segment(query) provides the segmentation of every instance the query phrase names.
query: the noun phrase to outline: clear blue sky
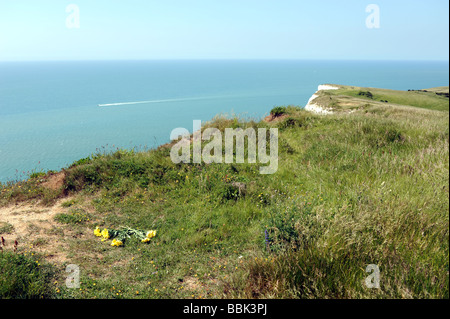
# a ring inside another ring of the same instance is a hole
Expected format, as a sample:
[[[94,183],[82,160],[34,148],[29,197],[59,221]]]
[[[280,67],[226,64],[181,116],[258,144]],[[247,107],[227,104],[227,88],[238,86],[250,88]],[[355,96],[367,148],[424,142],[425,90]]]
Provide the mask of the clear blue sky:
[[[449,0],[340,0],[118,0],[0,0],[0,61],[27,60],[179,59],[359,59],[402,60],[449,60]],[[366,13],[366,7],[373,3],[380,7],[380,28],[366,28],[366,20],[370,13]],[[80,28],[67,28],[66,20],[70,14],[65,11],[68,4],[76,4],[80,11]]]

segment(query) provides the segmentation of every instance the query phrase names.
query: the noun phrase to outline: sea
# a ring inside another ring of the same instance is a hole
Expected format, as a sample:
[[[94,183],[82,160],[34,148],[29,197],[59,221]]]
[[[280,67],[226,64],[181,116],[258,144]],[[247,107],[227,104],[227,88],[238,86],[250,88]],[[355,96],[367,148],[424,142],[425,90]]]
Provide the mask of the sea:
[[[210,121],[215,115],[234,116],[251,119],[262,119],[275,106],[289,105],[304,106],[320,84],[330,83],[401,90],[420,89],[449,85],[449,61],[327,61],[305,60],[153,60],[149,61],[56,61],[34,62],[0,62],[0,182],[16,181],[26,179],[31,173],[65,168],[75,161],[93,154],[121,149],[148,150],[170,141],[170,133],[177,128],[185,128],[193,132],[193,120]]]

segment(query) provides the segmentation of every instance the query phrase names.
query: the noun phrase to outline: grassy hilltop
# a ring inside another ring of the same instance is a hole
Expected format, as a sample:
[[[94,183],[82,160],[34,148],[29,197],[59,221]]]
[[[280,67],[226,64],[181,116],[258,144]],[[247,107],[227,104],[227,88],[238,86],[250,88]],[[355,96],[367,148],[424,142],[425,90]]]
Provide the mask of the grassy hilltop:
[[[220,128],[275,127],[279,129],[279,169],[275,175],[261,175],[256,164],[173,164],[170,158],[170,144],[147,152],[118,150],[100,153],[78,161],[59,173],[35,173],[28,181],[0,186],[0,235],[6,239],[0,259],[0,297],[99,298],[449,298],[449,99],[443,93],[448,93],[448,87],[416,91],[400,91],[339,85],[340,90],[320,91],[315,103],[334,111],[329,115],[316,115],[294,106],[280,107],[264,121],[217,117],[204,126]],[[115,247],[93,235],[95,227],[117,229],[121,226],[158,231],[155,237],[145,244],[134,238],[128,239],[123,247]],[[80,265],[81,285],[79,289],[65,288],[65,266],[69,264]],[[365,284],[368,264],[377,264],[381,270],[380,289],[368,289]]]

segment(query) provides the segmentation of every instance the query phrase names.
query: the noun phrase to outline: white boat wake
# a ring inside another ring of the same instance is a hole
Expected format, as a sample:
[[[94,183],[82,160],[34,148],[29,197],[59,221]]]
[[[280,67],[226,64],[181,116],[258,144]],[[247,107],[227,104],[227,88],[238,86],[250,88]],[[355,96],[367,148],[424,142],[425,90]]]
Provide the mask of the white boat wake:
[[[128,102],[111,103],[107,104],[99,104],[97,105],[101,107],[110,106],[118,106],[125,105],[144,104],[156,103],[173,102],[179,102],[195,100],[201,100],[215,98],[213,97],[200,97],[196,98],[185,98],[173,99],[153,100],[146,101]]]

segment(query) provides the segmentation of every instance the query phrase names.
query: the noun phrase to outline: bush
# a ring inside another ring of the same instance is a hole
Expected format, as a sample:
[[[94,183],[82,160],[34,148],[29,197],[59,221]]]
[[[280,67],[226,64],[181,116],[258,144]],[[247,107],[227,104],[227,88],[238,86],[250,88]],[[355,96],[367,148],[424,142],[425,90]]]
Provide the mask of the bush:
[[[100,166],[92,164],[87,165],[83,165],[74,167],[74,168],[69,170],[66,177],[64,186],[67,191],[80,191],[88,185],[101,185],[103,181],[102,177],[100,173]]]
[[[294,127],[301,127],[302,125],[301,121],[299,119],[295,118],[286,118],[277,125],[278,128],[280,129],[284,129]]]
[[[280,116],[286,113],[287,111],[286,107],[282,106],[276,106],[278,107],[274,107],[270,112],[270,114],[276,117]]]
[[[373,94],[369,91],[361,91],[357,94],[360,96],[365,96],[371,99],[373,99]]]
[[[82,165],[90,163],[92,160],[89,155],[88,157],[80,159],[76,161],[69,166],[69,168],[71,168]]]

